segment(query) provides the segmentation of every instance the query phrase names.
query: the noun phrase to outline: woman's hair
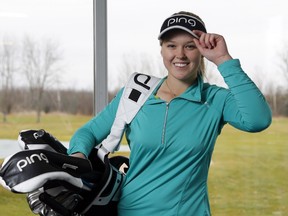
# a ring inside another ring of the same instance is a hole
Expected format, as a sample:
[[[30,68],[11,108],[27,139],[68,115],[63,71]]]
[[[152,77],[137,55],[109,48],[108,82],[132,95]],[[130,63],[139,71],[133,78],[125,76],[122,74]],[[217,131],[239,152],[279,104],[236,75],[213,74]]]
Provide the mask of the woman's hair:
[[[205,27],[205,24],[201,18],[197,15],[193,13],[185,11],[181,11],[173,14],[174,15],[187,15],[192,16],[196,18],[201,21],[204,25]],[[202,76],[203,78],[205,74],[205,64],[204,59],[202,56],[201,61],[199,67],[199,69],[198,74]],[[160,45],[162,46],[163,41],[168,37],[164,37],[166,36],[164,35],[160,41]],[[166,35],[168,36],[168,34]]]

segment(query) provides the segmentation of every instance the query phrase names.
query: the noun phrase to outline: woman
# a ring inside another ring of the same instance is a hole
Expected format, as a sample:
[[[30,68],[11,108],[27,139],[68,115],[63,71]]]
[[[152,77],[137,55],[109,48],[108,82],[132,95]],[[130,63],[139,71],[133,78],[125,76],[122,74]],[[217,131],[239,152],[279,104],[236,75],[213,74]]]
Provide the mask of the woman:
[[[121,197],[118,207],[118,215],[123,216],[157,216],[161,215],[170,216],[191,216],[210,215],[207,185],[208,170],[215,142],[223,126],[227,123],[243,131],[254,132],[262,131],[271,124],[271,111],[262,94],[241,68],[239,60],[233,59],[228,52],[224,38],[220,35],[207,33],[203,21],[194,14],[186,12],[179,12],[166,19],[162,25],[159,37],[163,62],[168,72],[168,76],[163,78],[158,86],[126,129],[126,136],[131,150],[130,159],[130,165],[122,191]],[[111,128],[122,92],[121,90],[111,103],[98,115],[77,131],[71,140],[69,154],[82,157],[87,156],[93,147],[100,143],[108,135]],[[222,88],[203,82],[203,57],[216,64],[229,89]]]

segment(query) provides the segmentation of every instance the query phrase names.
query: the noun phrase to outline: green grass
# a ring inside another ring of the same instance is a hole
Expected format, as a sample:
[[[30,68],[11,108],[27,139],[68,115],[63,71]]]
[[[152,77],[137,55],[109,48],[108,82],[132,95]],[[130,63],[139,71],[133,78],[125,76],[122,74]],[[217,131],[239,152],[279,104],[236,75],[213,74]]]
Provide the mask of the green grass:
[[[209,190],[212,212],[216,215],[240,215],[259,216],[270,215],[281,216],[287,215],[288,209],[288,118],[274,118],[271,127],[260,133],[252,134],[239,131],[229,126],[224,129],[223,133],[219,138],[215,148],[214,154],[209,176]]]
[[[16,139],[20,130],[27,129],[44,129],[62,141],[68,141],[77,128],[78,128],[91,118],[91,116],[72,115],[60,113],[56,113],[54,114],[47,114],[49,115],[42,114],[41,122],[36,124],[36,115],[30,114],[17,114],[9,115],[7,123],[0,122],[0,139]]]
[[[212,214],[214,216],[282,216],[287,215],[288,207],[288,118],[274,118],[271,127],[260,133],[251,134],[239,131],[229,126],[224,128],[216,144],[209,175],[209,192]],[[9,123],[4,124],[0,122],[0,138],[5,138],[14,139],[18,136],[18,132],[23,129],[31,129],[44,128],[60,140],[67,141],[78,127],[86,122],[91,117],[87,116],[76,116],[59,114],[47,115],[43,116],[41,123],[35,124],[35,116],[28,115],[18,115],[8,116]],[[1,215],[5,216],[34,215],[26,204],[25,195],[14,194],[0,187],[0,203]]]
[[[23,194],[14,194],[0,187],[0,215],[7,216],[30,216],[34,215],[35,216],[30,209],[26,201],[26,196]]]

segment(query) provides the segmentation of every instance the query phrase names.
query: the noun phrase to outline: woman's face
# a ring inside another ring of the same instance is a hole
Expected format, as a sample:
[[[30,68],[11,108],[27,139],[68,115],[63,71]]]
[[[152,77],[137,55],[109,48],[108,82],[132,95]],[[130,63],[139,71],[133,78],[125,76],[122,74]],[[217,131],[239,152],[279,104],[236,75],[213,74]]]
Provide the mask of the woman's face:
[[[181,31],[173,31],[172,33],[168,32],[163,39],[161,45],[161,54],[163,58],[163,62],[165,66],[168,71],[169,75],[179,80],[187,82],[192,82],[196,79],[201,60],[201,55],[194,43],[193,40],[194,37],[188,33],[180,30]]]

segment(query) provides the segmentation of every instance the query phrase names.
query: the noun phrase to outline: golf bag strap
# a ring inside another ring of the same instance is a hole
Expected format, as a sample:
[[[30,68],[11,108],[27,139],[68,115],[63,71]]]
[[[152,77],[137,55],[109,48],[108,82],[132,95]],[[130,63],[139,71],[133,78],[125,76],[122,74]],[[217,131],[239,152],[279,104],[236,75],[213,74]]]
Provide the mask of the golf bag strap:
[[[120,143],[124,132],[126,124],[129,124],[133,119],[154,90],[158,85],[161,79],[153,76],[139,73],[133,73],[130,77],[124,88],[123,93],[120,100],[113,125],[112,125],[110,133],[105,140],[103,140],[98,150],[98,156],[102,159],[106,155],[112,152],[119,150]]]

